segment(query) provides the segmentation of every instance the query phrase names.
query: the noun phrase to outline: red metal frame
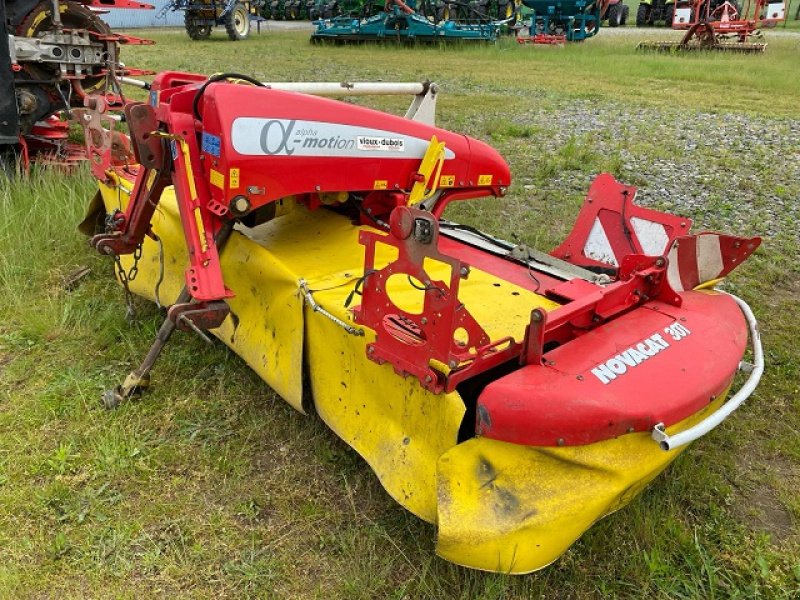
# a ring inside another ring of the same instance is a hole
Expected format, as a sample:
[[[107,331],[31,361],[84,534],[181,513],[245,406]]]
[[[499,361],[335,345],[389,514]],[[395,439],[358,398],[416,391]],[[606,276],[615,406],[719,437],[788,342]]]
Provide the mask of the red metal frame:
[[[198,106],[199,120],[194,113],[194,103],[205,77],[192,74],[169,72],[160,74],[151,85],[151,106],[136,103],[126,111],[140,168],[126,213],[118,220],[118,231],[94,237],[93,243],[101,253],[131,254],[149,230],[151,217],[164,186],[169,179],[175,187],[190,259],[185,279],[192,300],[211,303],[230,296],[221,272],[214,237],[225,220],[241,217],[289,195],[315,209],[322,193],[352,192],[371,196],[375,207],[383,206],[386,213],[373,216],[387,219],[390,209],[407,200],[420,167],[421,157],[433,136],[445,142],[448,154],[440,178],[448,184],[442,189],[435,213],[439,213],[451,201],[487,195],[502,196],[511,179],[507,164],[494,149],[480,141],[403,118],[327,99],[259,87],[213,82],[206,87]],[[108,167],[108,142],[97,143],[93,134],[86,137],[92,154],[99,157],[95,172]],[[370,140],[385,140],[389,150],[370,150]],[[232,209],[237,205],[246,205],[245,211]],[[168,140],[170,152],[163,151]],[[405,146],[416,148],[405,153]]]
[[[380,364],[390,362],[398,374],[416,376],[424,388],[436,393],[453,390],[463,380],[509,360],[519,354],[520,348],[510,337],[493,342],[458,298],[460,280],[468,277],[469,265],[451,256],[441,253],[438,248],[439,236],[437,220],[430,212],[398,206],[391,214],[389,236],[366,230],[360,231],[359,240],[365,247],[363,297],[361,306],[354,309],[355,321],[376,331],[376,341],[367,345],[367,357]],[[395,305],[388,292],[389,280],[396,275],[407,276],[409,284],[423,288],[424,304],[419,315]],[[381,269],[375,270],[375,253],[378,243],[394,247],[398,250],[398,259]],[[423,267],[427,259],[450,266],[450,282],[432,280]],[[438,370],[431,365],[443,365]]]
[[[694,37],[701,42],[713,43],[717,36],[736,37],[738,41],[744,43],[759,28],[766,24],[775,24],[784,20],[786,11],[785,0],[783,2],[783,15],[767,13],[769,4],[779,4],[768,0],[744,0],[743,6],[739,9],[730,2],[724,2],[712,10],[710,0],[677,0],[671,28],[679,30],[688,30],[682,43],[686,43]],[[683,18],[681,9],[691,9],[690,18]]]
[[[358,239],[365,247],[361,305],[353,309],[356,321],[375,332],[375,341],[364,346],[369,359],[390,364],[399,375],[416,377],[422,386],[434,393],[451,392],[466,380],[503,365],[503,371],[477,396],[476,434],[515,443],[538,445],[585,444],[633,431],[648,431],[657,423],[671,424],[697,412],[728,387],[748,340],[740,309],[728,298],[696,291],[675,291],[727,273],[756,250],[760,240],[713,234],[688,235],[689,220],[633,205],[636,190],[603,173],[593,183],[573,231],[552,255],[573,264],[566,266],[555,259],[549,268],[484,251],[457,238],[439,238],[439,214],[448,201],[502,193],[511,180],[506,163],[489,146],[457,134],[349,104],[270,89],[206,81],[199,75],[166,72],[155,79],[150,104],[133,104],[126,109],[138,171],[127,209],[115,219],[117,230],[92,238],[99,251],[116,254],[132,253],[150,231],[151,220],[164,186],[173,184],[190,259],[186,277],[189,301],[171,306],[168,316],[181,327],[215,328],[229,313],[215,238],[222,227],[288,195],[315,211],[329,192],[350,192],[368,200],[377,218],[389,220],[388,233],[362,226]],[[533,309],[527,326],[515,336],[492,340],[459,298],[460,281],[469,276],[470,264],[558,303],[554,310]],[[436,135],[450,153],[441,172],[447,186],[430,212],[407,206],[411,183],[419,178],[425,142]],[[422,292],[422,307],[401,307],[392,298],[391,278],[405,278]],[[372,156],[381,131],[388,146],[418,145],[412,154]],[[92,113],[87,138],[90,149],[104,133],[102,119]],[[376,246],[394,246],[398,258],[376,269]],[[426,270],[425,261],[436,261],[450,268],[447,281],[433,279]],[[598,239],[603,239],[614,261],[592,254]],[[575,266],[607,273],[607,281],[576,271]],[[106,139],[98,153],[107,157],[109,145]],[[362,151],[349,138],[364,138]],[[105,106],[99,101],[92,108],[96,113]]]
[[[539,33],[533,36],[517,36],[516,39],[517,43],[524,45],[525,44],[556,45],[562,45],[566,44],[566,35],[544,34]]]

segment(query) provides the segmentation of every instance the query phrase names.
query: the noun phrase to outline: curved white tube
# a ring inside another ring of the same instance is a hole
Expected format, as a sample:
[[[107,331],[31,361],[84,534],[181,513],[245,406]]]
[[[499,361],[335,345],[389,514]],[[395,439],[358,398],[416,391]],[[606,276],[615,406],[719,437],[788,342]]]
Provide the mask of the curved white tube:
[[[703,436],[717,426],[735,411],[754,391],[761,379],[764,369],[764,358],[757,321],[751,309],[743,300],[732,294],[728,294],[738,305],[744,314],[749,326],[754,362],[752,370],[749,377],[740,390],[716,411],[705,419],[688,429],[674,435],[667,434],[663,423],[657,424],[652,431],[652,437],[664,451],[668,451],[689,443]]]

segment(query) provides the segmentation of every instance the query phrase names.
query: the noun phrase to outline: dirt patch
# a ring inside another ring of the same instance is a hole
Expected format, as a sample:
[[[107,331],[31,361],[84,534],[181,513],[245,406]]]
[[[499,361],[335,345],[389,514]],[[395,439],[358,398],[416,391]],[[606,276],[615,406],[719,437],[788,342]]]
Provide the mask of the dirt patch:
[[[791,537],[794,531],[793,518],[791,514],[782,504],[777,497],[775,490],[768,486],[764,486],[754,490],[744,499],[751,521],[751,529],[768,533],[774,543],[778,544]]]
[[[733,512],[740,521],[753,531],[768,533],[773,543],[779,544],[797,535],[792,512],[780,501],[778,489],[761,479],[755,481],[751,474],[760,472],[783,483],[790,489],[795,489],[800,475],[798,467],[790,460],[781,456],[774,456],[765,460],[758,470],[751,470],[755,467],[750,461],[741,461],[738,466],[742,474],[742,486],[732,507]]]

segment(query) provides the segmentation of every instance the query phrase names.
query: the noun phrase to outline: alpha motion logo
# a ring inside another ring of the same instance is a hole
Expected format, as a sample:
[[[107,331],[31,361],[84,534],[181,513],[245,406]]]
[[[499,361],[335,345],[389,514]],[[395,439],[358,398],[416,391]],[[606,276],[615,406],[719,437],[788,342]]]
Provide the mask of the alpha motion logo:
[[[279,156],[303,156],[369,158],[421,158],[428,148],[429,140],[395,132],[365,127],[335,123],[291,119],[240,117],[235,119],[231,127],[231,142],[235,151],[242,155]],[[446,159],[455,158],[455,152],[446,148]]]

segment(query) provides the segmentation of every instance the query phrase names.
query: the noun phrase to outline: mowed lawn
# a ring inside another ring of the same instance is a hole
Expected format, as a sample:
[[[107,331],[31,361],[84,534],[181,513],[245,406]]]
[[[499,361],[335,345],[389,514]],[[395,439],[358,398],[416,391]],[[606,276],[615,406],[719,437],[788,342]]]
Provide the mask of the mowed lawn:
[[[311,46],[304,32],[263,32],[242,43],[229,43],[221,30],[208,42],[190,42],[182,32],[137,32],[158,45],[123,48],[122,59],[130,66],[207,73],[236,71],[266,80],[434,80],[440,85],[439,124],[494,143],[508,159],[516,179],[506,200],[470,202],[448,216],[549,249],[569,230],[590,178],[605,169],[646,189],[659,207],[686,213],[687,206],[670,206],[670,193],[691,194],[700,184],[711,191],[704,206],[690,209],[698,225],[751,235],[773,231],[755,257],[733,274],[728,288],[748,300],[761,321],[768,370],[757,393],[718,429],[694,445],[629,506],[596,525],[557,562],[536,574],[516,577],[470,571],[438,559],[434,553],[435,528],[414,518],[387,496],[366,463],[316,419],[296,413],[221,345],[208,346],[191,334],[176,334],[153,374],[153,390],[113,413],[100,408],[99,393],[119,380],[146,351],[163,315],[155,307],[137,300],[138,321],[126,323],[123,293],[113,280],[112,262],[93,253],[76,229],[95,187],[86,170],[68,176],[39,169],[17,182],[0,183],[0,598],[608,598],[796,598],[800,593],[800,359],[796,350],[800,331],[800,278],[797,211],[800,183],[773,165],[791,165],[793,157],[771,155],[769,139],[751,156],[747,139],[736,157],[720,155],[715,147],[690,148],[675,142],[682,134],[675,121],[709,127],[711,113],[722,128],[731,119],[775,123],[776,131],[797,132],[800,115],[800,36],[768,37],[769,48],[763,56],[697,55],[680,57],[635,53],[636,35],[608,35],[564,48],[524,48],[507,39],[492,47],[420,48]],[[678,179],[668,193],[648,188],[649,176],[629,156],[698,166],[698,178]],[[573,135],[561,117],[577,106],[605,127]],[[754,173],[746,202],[730,203],[731,177],[744,168]],[[406,97],[358,100],[395,113],[405,110]],[[760,223],[760,210],[769,208],[777,226]],[[92,271],[77,282],[71,276],[82,266]],[[638,114],[654,122],[627,127]],[[790,212],[774,211],[775,198]]]

